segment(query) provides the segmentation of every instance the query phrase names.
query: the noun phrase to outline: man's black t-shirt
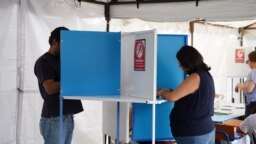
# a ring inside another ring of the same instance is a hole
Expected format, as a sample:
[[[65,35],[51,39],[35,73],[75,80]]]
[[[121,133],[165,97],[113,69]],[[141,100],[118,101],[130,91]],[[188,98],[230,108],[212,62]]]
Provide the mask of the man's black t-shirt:
[[[38,79],[38,83],[40,92],[42,97],[44,100],[42,112],[41,116],[46,118],[59,116],[59,113],[60,93],[56,93],[49,96],[43,86],[43,82],[46,80],[52,79],[55,81],[59,82],[60,80],[60,58],[59,56],[55,56],[49,53],[45,53],[45,54],[38,58],[38,59],[35,64],[34,71],[34,72]],[[63,103],[63,114],[75,114],[80,112],[84,110],[83,109],[82,104],[80,100],[65,100],[64,98]]]

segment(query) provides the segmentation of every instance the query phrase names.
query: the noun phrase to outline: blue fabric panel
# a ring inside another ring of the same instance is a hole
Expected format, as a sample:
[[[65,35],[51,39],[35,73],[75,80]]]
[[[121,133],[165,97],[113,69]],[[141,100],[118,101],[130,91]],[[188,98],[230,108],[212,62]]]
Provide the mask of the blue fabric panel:
[[[120,95],[120,60],[121,51],[120,47],[121,33],[119,32],[100,32],[78,31],[63,31],[61,34],[61,96],[97,96]]]
[[[158,35],[157,38],[157,78],[157,87],[166,88],[176,88],[184,79],[184,73],[180,67],[176,58],[176,54],[179,49],[183,46],[187,44],[187,35]],[[152,105],[146,104],[133,104],[133,132],[132,141],[151,141],[152,137]],[[173,102],[167,102],[165,103],[156,105],[156,140],[168,140],[173,139],[170,127],[169,116],[174,104]]]
[[[150,104],[138,104],[134,103],[133,106],[133,141],[151,141],[152,135],[152,105]],[[162,104],[156,105],[156,136],[156,140],[169,140],[173,139],[170,129],[169,122],[169,113],[173,106],[173,104],[167,102]]]
[[[184,73],[180,67],[176,58],[176,54],[179,49],[183,46],[187,44],[187,36],[181,35],[158,35],[158,41],[157,60],[157,87],[164,88],[176,88],[184,79]]]

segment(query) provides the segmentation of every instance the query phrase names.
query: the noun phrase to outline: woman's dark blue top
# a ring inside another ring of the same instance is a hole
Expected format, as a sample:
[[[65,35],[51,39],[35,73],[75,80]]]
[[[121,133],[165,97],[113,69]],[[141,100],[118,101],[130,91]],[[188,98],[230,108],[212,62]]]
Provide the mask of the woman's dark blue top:
[[[195,93],[191,94],[188,95],[182,98],[175,102],[174,107],[170,115],[170,123],[173,136],[196,136],[205,134],[211,132],[214,128],[214,124],[211,118],[211,117],[214,113],[214,107],[213,109],[214,103],[215,91],[214,82],[212,77],[209,72],[205,71],[198,71],[197,74],[199,74],[200,78],[200,83],[199,88]]]

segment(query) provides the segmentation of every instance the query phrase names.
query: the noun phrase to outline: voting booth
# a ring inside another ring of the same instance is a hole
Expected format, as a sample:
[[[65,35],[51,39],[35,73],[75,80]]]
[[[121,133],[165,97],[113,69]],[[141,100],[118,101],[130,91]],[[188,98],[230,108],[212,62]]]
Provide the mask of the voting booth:
[[[129,143],[129,112],[132,108],[132,141],[141,141],[168,140],[173,139],[170,129],[169,115],[174,104],[161,99],[156,99],[156,92],[158,87],[165,88],[175,88],[184,80],[185,76],[176,59],[176,54],[180,47],[187,44],[187,35],[157,35],[156,29],[148,31],[132,32],[128,33],[114,32],[69,31],[61,31],[61,98],[66,99],[95,100],[103,101],[103,114],[102,118],[103,126],[103,133],[126,143]],[[62,111],[62,100],[60,105]]]

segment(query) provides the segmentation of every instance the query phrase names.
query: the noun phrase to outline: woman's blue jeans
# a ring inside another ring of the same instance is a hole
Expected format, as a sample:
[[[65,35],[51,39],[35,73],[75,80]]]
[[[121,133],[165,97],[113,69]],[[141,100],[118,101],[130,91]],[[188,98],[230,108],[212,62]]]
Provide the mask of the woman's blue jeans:
[[[60,128],[59,129],[60,122],[59,124],[60,120],[59,117],[46,118],[42,117],[41,116],[40,123],[40,132],[43,137],[44,141],[44,144],[60,144],[59,141],[59,134]],[[73,115],[63,115],[62,123],[63,121],[62,140],[63,144],[71,144],[74,127]]]
[[[209,133],[203,135],[195,136],[186,136],[178,137],[174,137],[177,143],[178,144],[215,144],[215,129]]]

